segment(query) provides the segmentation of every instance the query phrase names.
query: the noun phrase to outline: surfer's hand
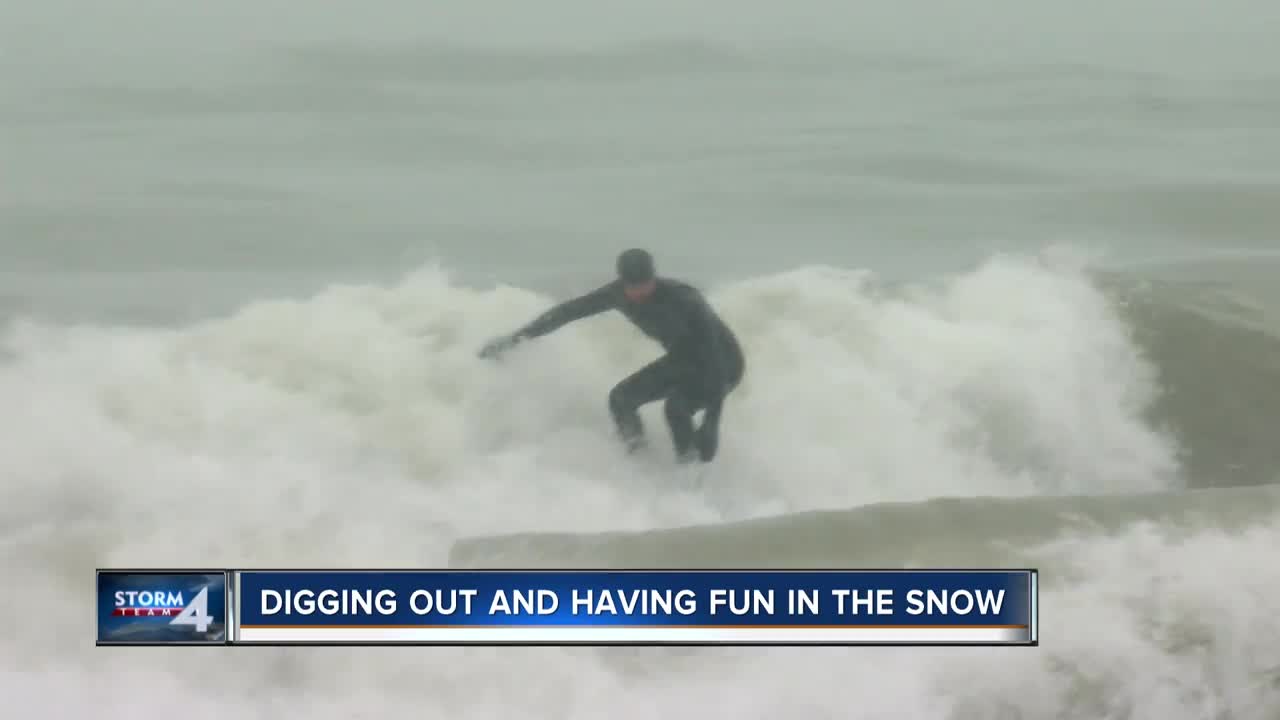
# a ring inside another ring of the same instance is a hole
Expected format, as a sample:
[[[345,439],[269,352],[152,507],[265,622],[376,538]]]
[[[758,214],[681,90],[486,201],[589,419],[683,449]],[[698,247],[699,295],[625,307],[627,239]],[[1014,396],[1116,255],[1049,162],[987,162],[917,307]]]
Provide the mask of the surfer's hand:
[[[697,447],[701,458],[703,462],[710,462],[716,455],[718,448],[718,427],[714,424],[709,424],[705,423],[698,429],[696,440]]]
[[[479,351],[478,356],[484,359],[496,358],[519,342],[515,336],[508,335],[496,338],[490,341]]]

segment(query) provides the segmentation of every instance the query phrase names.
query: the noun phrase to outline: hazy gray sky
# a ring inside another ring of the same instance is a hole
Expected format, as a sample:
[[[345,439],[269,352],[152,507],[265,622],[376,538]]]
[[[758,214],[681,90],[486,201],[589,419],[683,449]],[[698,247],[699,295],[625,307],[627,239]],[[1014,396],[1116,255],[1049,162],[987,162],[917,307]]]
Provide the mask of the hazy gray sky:
[[[445,39],[461,44],[603,45],[657,38],[695,39],[752,46],[815,44],[868,52],[915,52],[979,60],[985,58],[1036,61],[1081,61],[1174,71],[1236,71],[1280,66],[1280,4],[1271,0],[1058,0],[975,0],[949,3],[926,0],[713,0],[693,4],[679,0],[474,0],[446,5],[405,0],[337,0],[321,4],[300,4],[294,0],[225,0],[215,3],[177,3],[165,0],[0,0],[0,71],[9,81],[44,82],[64,77],[214,71],[250,52],[289,45],[339,42],[392,43]]]

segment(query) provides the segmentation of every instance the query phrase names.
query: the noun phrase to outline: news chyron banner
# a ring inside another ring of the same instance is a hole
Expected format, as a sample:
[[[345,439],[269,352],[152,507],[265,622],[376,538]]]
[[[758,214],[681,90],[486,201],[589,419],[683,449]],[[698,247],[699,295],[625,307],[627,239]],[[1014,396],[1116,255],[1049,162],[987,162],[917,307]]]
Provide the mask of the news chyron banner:
[[[99,571],[99,644],[382,645],[1038,645],[1037,570],[662,571],[232,570],[134,573]]]

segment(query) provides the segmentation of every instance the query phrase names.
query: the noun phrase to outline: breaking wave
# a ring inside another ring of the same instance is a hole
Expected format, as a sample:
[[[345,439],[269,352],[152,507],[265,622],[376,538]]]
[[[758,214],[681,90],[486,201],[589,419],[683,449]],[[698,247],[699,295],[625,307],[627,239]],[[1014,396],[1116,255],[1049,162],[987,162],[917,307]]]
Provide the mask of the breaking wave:
[[[1039,260],[998,256],[964,275],[911,286],[887,286],[865,273],[815,267],[737,282],[710,292],[749,353],[749,375],[728,404],[720,460],[691,474],[671,470],[658,409],[645,411],[657,445],[651,458],[626,458],[612,440],[604,399],[610,385],[656,354],[615,316],[584,321],[491,364],[476,360],[476,348],[545,308],[550,299],[518,288],[472,289],[430,267],[393,286],[340,286],[306,299],[255,302],[224,318],[175,329],[56,325],[14,318],[3,334],[0,385],[11,420],[1,442],[0,554],[14,586],[39,589],[0,599],[4,616],[43,618],[0,628],[6,692],[14,707],[42,707],[47,715],[120,714],[143,698],[180,698],[188,715],[343,717],[358,713],[491,717],[519,705],[549,717],[841,715],[950,718],[1203,717],[1262,718],[1279,705],[1280,630],[1270,615],[1279,582],[1275,443],[1278,342],[1266,328],[1207,312],[1192,295]],[[429,566],[459,564],[973,565],[1040,565],[1045,572],[1039,652],[968,649],[648,653],[545,649],[363,650],[192,654],[89,650],[91,571],[98,566]]]

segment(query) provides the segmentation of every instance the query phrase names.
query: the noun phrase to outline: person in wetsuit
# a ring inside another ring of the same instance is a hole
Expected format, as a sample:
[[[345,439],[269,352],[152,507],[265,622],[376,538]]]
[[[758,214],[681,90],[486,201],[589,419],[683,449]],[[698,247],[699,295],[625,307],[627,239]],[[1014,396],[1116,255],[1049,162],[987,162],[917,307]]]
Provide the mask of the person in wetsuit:
[[[697,458],[709,463],[717,454],[720,422],[725,398],[740,383],[746,366],[738,340],[697,289],[683,282],[657,276],[652,255],[643,249],[629,249],[620,254],[616,264],[617,278],[593,291],[553,307],[516,332],[491,341],[480,351],[480,357],[495,357],[524,340],[546,335],[569,323],[610,310],[618,310],[639,329],[664,347],[666,354],[618,383],[608,394],[608,405],[620,436],[630,451],[643,445],[645,432],[637,410],[643,405],[665,398],[664,409],[678,460],[687,461]],[[695,432],[692,418],[700,409],[705,411],[702,422]]]

